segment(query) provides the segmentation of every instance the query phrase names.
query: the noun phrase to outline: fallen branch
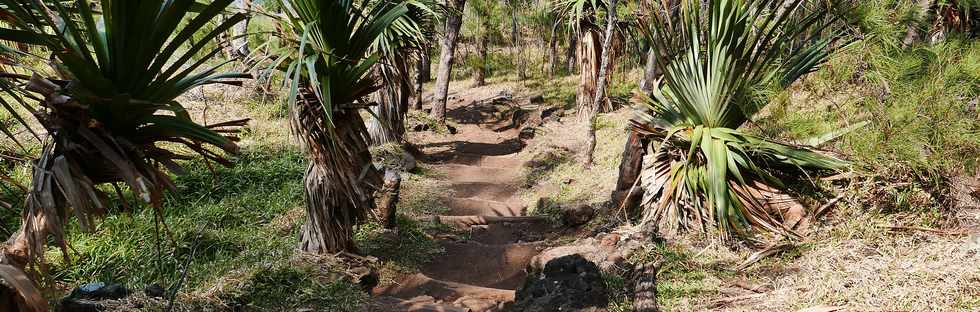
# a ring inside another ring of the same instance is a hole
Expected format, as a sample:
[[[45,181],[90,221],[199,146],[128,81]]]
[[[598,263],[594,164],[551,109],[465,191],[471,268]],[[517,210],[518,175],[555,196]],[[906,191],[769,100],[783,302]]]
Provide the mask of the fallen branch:
[[[888,229],[892,231],[915,231],[931,233],[933,234],[947,236],[962,236],[970,234],[970,231],[966,229],[948,230],[942,230],[929,228],[909,226],[879,226],[880,228],[884,228]]]
[[[782,252],[787,251],[796,247],[796,245],[791,243],[781,243],[772,245],[749,256],[746,260],[736,267],[736,271],[743,271],[750,266],[766,258]]]
[[[761,297],[765,295],[765,293],[755,293],[753,294],[744,295],[722,298],[713,300],[711,304],[712,308],[716,308],[731,304],[735,302],[749,299]]]
[[[817,219],[826,213],[832,207],[844,197],[844,193],[834,198],[829,201],[817,209],[815,210],[814,214],[813,219]]]

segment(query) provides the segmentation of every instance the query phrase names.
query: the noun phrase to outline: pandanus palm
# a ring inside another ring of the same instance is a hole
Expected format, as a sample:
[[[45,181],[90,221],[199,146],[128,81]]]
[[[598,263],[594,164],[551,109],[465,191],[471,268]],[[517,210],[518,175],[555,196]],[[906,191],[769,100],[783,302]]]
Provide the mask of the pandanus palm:
[[[83,229],[91,228],[92,216],[107,210],[106,194],[97,185],[123,183],[141,200],[159,211],[163,190],[175,188],[164,167],[178,174],[181,170],[175,160],[191,158],[180,151],[190,152],[223,164],[230,164],[221,152],[234,153],[238,150],[228,126],[242,126],[243,120],[204,126],[193,121],[176,98],[193,87],[247,77],[241,74],[218,72],[219,66],[202,67],[221,50],[204,50],[214,38],[242,19],[243,15],[235,15],[206,33],[199,30],[224,10],[232,0],[219,0],[203,5],[191,0],[174,1],[156,0],[101,0],[95,10],[89,1],[0,0],[0,8],[7,28],[0,30],[0,39],[33,46],[48,51],[56,77],[5,75],[19,80],[15,94],[23,106],[47,132],[39,158],[33,164],[33,181],[28,191],[23,224],[0,255],[3,262],[22,266],[42,258],[49,234],[65,249],[63,230],[69,216],[75,216]],[[17,117],[18,111],[4,100],[4,107]]]
[[[585,116],[592,107],[599,79],[600,59],[602,47],[603,24],[599,18],[598,12],[605,11],[607,3],[603,0],[556,0],[554,7],[555,13],[558,18],[558,23],[565,23],[568,32],[577,38],[577,59],[579,63],[580,77],[576,99],[578,109],[581,116]]]
[[[842,27],[828,28],[841,22],[832,11],[843,5],[839,0],[818,4],[803,0],[734,0],[709,2],[704,13],[697,1],[680,1],[679,14],[673,15],[670,8],[656,7],[650,17],[654,48],[663,80],[639,106],[635,129],[651,138],[651,150],[645,161],[640,183],[644,191],[644,222],[654,222],[662,232],[673,233],[680,228],[703,231],[716,226],[723,239],[757,230],[791,234],[801,221],[803,207],[784,192],[786,186],[776,177],[777,173],[807,169],[838,170],[848,165],[843,161],[802,148],[769,141],[748,134],[738,129],[768,103],[753,92],[759,88],[784,89],[802,76],[816,69],[840,43]]]
[[[430,35],[424,31],[433,27],[435,14],[431,7],[435,4],[420,1],[408,0],[403,2],[409,7],[409,12],[396,20],[392,24],[372,46],[370,52],[377,53],[381,57],[374,67],[374,73],[382,86],[374,95],[375,105],[371,107],[373,118],[366,124],[373,144],[400,143],[405,130],[404,125],[404,118],[408,109],[410,96],[413,92],[410,80],[410,65],[413,60],[425,46]]]
[[[310,161],[305,178],[305,200],[308,219],[302,231],[301,249],[312,252],[332,252],[355,249],[352,238],[353,227],[364,219],[367,211],[374,206],[372,195],[381,178],[373,166],[367,144],[369,135],[359,111],[367,106],[363,100],[379,88],[378,78],[370,73],[381,56],[371,48],[401,18],[410,11],[405,3],[333,0],[282,0],[285,14],[284,32],[278,38],[285,50],[276,59],[274,66],[284,71],[289,80],[289,101],[291,127],[305,149]]]

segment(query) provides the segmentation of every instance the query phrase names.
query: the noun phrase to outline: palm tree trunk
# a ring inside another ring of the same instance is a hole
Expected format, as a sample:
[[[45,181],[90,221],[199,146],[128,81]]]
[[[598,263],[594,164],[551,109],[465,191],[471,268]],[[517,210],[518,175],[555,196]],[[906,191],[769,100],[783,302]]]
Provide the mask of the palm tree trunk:
[[[416,62],[415,67],[415,93],[414,91],[415,99],[412,107],[416,110],[422,110],[423,94],[423,83],[430,81],[429,72],[430,62],[427,51],[428,49],[426,44],[420,53],[419,58]]]
[[[600,64],[601,40],[600,34],[597,29],[590,28],[583,28],[581,32],[577,52],[577,60],[579,64],[580,76],[577,93],[577,103],[579,117],[587,118],[595,96]]]
[[[312,253],[332,253],[342,251],[356,251],[353,239],[353,227],[365,219],[367,211],[374,208],[373,187],[380,185],[381,176],[373,166],[367,144],[367,131],[359,114],[350,108],[334,112],[334,128],[326,128],[321,105],[308,88],[302,88],[297,103],[291,112],[291,126],[306,148],[310,162],[304,180],[306,212],[308,218],[301,231],[300,249]],[[328,135],[334,135],[339,139],[335,142],[331,142]]]
[[[613,201],[618,207],[622,207],[626,212],[633,212],[639,205],[644,191],[636,190],[630,193],[639,178],[642,167],[643,158],[646,154],[647,142],[638,132],[630,130],[621,158],[616,186],[613,192]]]
[[[454,56],[462,20],[461,12],[463,11],[465,4],[465,0],[447,0],[448,10],[446,17],[445,34],[441,41],[441,48],[439,66],[436,81],[433,106],[431,115],[439,122],[445,124],[446,107],[448,98],[448,89],[454,60]]]
[[[382,87],[374,93],[374,101],[378,104],[371,107],[374,116],[367,122],[367,128],[373,145],[381,145],[387,143],[400,142],[405,131],[404,124],[404,117],[407,111],[411,88],[408,82],[409,68],[406,60],[398,59],[389,65],[378,65],[374,73],[382,80]]]
[[[592,165],[594,152],[596,143],[595,122],[602,103],[606,98],[604,93],[606,88],[607,78],[609,69],[614,26],[616,22],[616,8],[617,0],[610,0],[608,7],[607,22],[604,41],[602,46],[601,63],[598,72],[598,81],[593,101],[588,110],[588,122],[587,151],[585,165],[588,167]]]
[[[552,28],[548,43],[548,76],[552,77],[556,74],[558,66],[559,66],[557,53],[558,47],[558,38],[556,37],[558,33],[558,23],[555,23]]]
[[[422,48],[419,55],[419,60],[417,64],[417,69],[419,74],[418,79],[419,83],[425,83],[431,81],[431,59],[429,51],[430,47],[428,43],[425,43]]]
[[[571,35],[573,36],[569,36],[569,41],[568,46],[566,52],[566,60],[567,70],[568,74],[573,74],[575,71],[576,65],[575,67],[576,61],[576,54],[578,46],[578,36]]]
[[[473,86],[476,87],[484,86],[486,84],[485,79],[489,68],[488,59],[487,45],[488,45],[486,34],[481,33],[477,41],[477,56],[479,60],[479,67],[475,69],[474,74],[474,82]]]
[[[644,75],[639,85],[640,90],[646,93],[650,93],[653,89],[655,87],[654,83],[657,78],[660,74],[658,71],[656,61],[656,54],[653,50],[653,48],[648,49],[646,61],[644,71]]]

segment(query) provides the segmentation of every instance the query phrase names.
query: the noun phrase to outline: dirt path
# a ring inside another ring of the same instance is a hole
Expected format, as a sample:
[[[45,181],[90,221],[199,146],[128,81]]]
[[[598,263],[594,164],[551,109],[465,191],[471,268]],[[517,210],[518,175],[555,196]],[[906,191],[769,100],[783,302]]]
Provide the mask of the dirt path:
[[[398,278],[393,285],[375,290],[380,295],[401,298],[392,302],[405,311],[466,311],[498,311],[514,299],[514,292],[523,282],[526,276],[525,269],[530,260],[542,250],[544,241],[540,239],[549,230],[546,219],[525,216],[526,207],[517,196],[520,174],[523,162],[515,156],[525,146],[519,137],[518,127],[500,113],[498,106],[476,99],[455,100],[455,105],[450,105],[448,116],[459,125],[457,134],[449,138],[425,143],[420,147],[426,155],[425,159],[446,176],[451,184],[453,195],[445,199],[450,210],[446,215],[436,217],[442,222],[470,232],[466,238],[440,240],[445,252],[423,267],[419,273]]]

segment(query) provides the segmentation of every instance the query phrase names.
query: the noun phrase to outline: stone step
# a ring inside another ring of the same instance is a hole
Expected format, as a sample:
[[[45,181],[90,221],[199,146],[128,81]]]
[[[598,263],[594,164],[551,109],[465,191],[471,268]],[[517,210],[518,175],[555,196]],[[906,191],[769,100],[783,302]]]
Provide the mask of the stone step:
[[[520,159],[516,157],[508,155],[506,156],[492,156],[473,154],[460,153],[455,155],[455,157],[445,162],[448,164],[478,166],[500,168],[520,169],[524,162]]]

